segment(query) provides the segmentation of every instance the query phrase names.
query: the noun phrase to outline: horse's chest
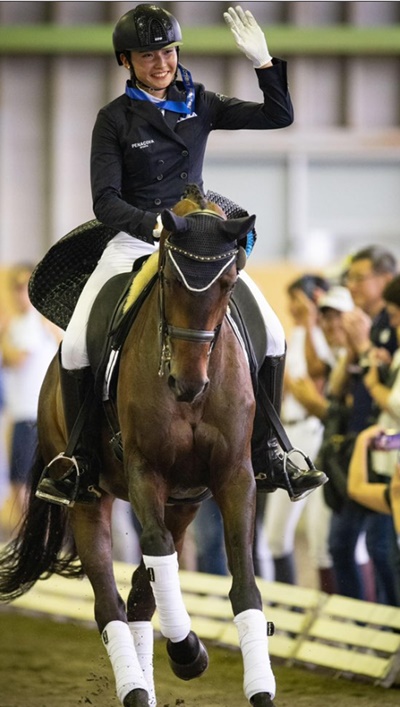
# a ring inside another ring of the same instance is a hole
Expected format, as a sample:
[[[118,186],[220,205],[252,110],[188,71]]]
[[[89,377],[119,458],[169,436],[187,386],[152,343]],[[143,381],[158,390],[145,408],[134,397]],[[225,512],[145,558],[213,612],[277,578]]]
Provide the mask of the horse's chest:
[[[171,427],[168,435],[164,441],[163,455],[169,454],[172,466],[178,470],[185,469],[198,470],[208,466],[210,462],[211,457],[215,457],[218,453],[219,448],[225,446],[221,437],[220,433],[216,427],[203,421],[191,424],[181,421],[177,421]]]

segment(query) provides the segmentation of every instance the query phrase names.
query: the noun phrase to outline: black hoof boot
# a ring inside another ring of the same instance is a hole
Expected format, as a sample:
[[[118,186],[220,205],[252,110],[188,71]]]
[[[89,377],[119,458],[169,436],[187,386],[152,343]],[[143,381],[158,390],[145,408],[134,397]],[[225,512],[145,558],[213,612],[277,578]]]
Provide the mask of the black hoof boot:
[[[257,491],[268,492],[273,492],[278,488],[285,490],[292,501],[297,501],[302,499],[327,482],[328,478],[324,472],[317,470],[310,459],[299,450],[294,449],[290,454],[279,452],[271,454],[266,463],[267,472],[256,476]],[[306,463],[308,469],[301,468],[294,463],[290,457],[292,453],[297,453],[301,455]]]
[[[250,704],[254,707],[274,707],[274,703],[269,693],[263,692],[255,694],[250,700]]]
[[[148,707],[149,703],[149,699],[148,692],[145,690],[137,688],[133,690],[124,698],[123,703],[123,707]]]
[[[191,630],[187,637],[182,642],[174,643],[168,638],[167,645],[167,651],[171,668],[175,675],[182,680],[190,680],[199,676],[204,673],[208,666],[208,655],[205,647],[196,634]]]

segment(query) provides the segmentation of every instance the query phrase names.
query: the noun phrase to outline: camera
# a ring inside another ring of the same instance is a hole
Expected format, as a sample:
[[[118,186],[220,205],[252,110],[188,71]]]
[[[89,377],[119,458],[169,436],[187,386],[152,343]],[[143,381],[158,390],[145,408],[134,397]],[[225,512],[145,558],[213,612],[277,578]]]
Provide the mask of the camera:
[[[385,451],[400,450],[400,432],[393,430],[388,430],[371,440],[370,449],[380,451]]]

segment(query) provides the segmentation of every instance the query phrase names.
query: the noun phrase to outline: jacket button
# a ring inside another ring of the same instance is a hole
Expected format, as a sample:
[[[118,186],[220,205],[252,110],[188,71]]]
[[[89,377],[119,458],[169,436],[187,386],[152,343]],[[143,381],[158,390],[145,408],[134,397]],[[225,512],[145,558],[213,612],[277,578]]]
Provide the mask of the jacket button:
[[[183,150],[181,154],[181,155],[185,157],[189,155],[189,154],[188,150]]]
[[[161,203],[161,199],[157,198],[154,200],[154,204],[158,206],[161,205],[162,201]]]
[[[157,162],[158,165],[162,165],[164,164],[164,160],[163,159],[159,159]]]
[[[156,179],[159,181],[161,181],[163,178],[163,174],[158,174],[160,175],[157,175]]]
[[[180,178],[183,179],[187,179],[188,175],[187,172],[183,172],[180,174]]]

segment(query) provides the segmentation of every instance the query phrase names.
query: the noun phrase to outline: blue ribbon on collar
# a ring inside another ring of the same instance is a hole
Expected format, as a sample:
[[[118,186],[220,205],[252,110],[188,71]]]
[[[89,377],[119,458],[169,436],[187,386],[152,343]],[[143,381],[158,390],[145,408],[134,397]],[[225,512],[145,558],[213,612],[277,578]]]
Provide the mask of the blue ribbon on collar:
[[[168,100],[162,101],[153,101],[150,95],[140,89],[129,86],[127,81],[125,91],[126,95],[133,99],[152,102],[159,109],[178,113],[188,115],[192,114],[195,100],[195,93],[193,81],[190,72],[180,64],[178,64],[186,94],[186,101],[184,102]]]

